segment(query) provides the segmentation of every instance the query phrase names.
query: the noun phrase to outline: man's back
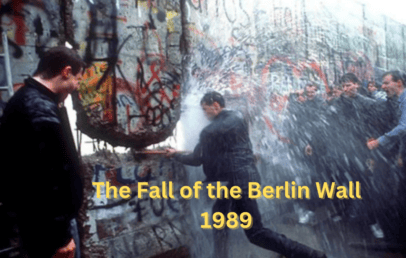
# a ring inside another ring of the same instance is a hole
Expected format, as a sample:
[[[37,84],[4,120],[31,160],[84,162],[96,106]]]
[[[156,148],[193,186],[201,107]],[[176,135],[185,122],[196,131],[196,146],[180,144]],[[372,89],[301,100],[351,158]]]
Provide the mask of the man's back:
[[[26,81],[26,85],[18,91],[9,101],[4,111],[1,124],[2,162],[8,170],[3,171],[2,178],[7,183],[2,186],[1,199],[9,209],[16,212],[20,229],[26,249],[35,248],[26,241],[34,242],[35,238],[51,237],[48,244],[51,252],[64,245],[71,237],[68,231],[70,220],[76,216],[82,203],[82,183],[78,174],[80,165],[74,144],[69,134],[71,134],[67,120],[63,119],[64,113],[57,105],[57,96],[31,78]],[[33,197],[36,201],[28,200]]]
[[[219,180],[229,181],[233,184],[246,186],[250,180],[259,181],[259,176],[254,163],[254,158],[248,132],[248,126],[241,113],[237,111],[227,110],[223,110],[210,125],[203,129],[200,135],[200,142],[202,149],[202,161],[204,171],[209,181],[215,181]]]
[[[167,149],[168,157],[175,157],[175,159],[187,165],[198,166],[203,165],[203,170],[207,177],[206,181],[229,181],[228,187],[235,186],[239,186],[242,190],[242,194],[241,198],[237,199],[220,198],[216,200],[212,210],[213,215],[219,212],[223,214],[229,214],[230,209],[240,215],[244,213],[249,213],[252,217],[253,225],[248,229],[244,231],[250,242],[261,247],[280,253],[288,257],[318,258],[325,257],[324,253],[320,252],[289,239],[282,235],[263,227],[260,214],[256,200],[248,197],[248,182],[260,182],[260,177],[254,162],[254,157],[248,131],[248,125],[241,114],[235,111],[226,110],[224,97],[219,92],[209,92],[204,95],[201,101],[201,105],[206,117],[213,122],[201,131],[199,142],[192,153],[187,155],[177,154],[175,149]],[[227,237],[226,228],[219,230],[214,230],[214,253],[215,257],[227,257]]]

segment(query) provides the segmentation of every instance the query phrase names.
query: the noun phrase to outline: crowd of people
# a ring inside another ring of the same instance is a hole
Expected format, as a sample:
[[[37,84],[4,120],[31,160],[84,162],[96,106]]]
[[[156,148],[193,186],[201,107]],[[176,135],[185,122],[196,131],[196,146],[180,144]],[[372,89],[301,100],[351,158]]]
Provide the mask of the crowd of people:
[[[282,130],[286,135],[292,156],[310,171],[314,181],[331,182],[346,186],[353,180],[362,184],[362,201],[344,199],[332,203],[337,215],[351,219],[363,218],[368,224],[381,226],[387,241],[403,243],[406,238],[405,218],[405,172],[406,150],[403,139],[406,133],[406,103],[405,76],[397,71],[389,71],[382,75],[382,92],[372,82],[364,89],[355,74],[348,73],[341,77],[340,86],[332,88],[326,96],[318,95],[318,86],[313,83],[307,84],[304,90],[289,95],[288,116]],[[44,53],[33,76],[25,80],[25,86],[12,97],[5,108],[1,121],[2,162],[9,170],[3,175],[5,184],[0,190],[0,207],[13,215],[20,235],[21,257],[53,257],[56,253],[66,258],[65,249],[71,247],[68,255],[80,257],[76,220],[83,198],[83,185],[80,173],[80,159],[75,147],[66,111],[63,104],[67,96],[78,89],[85,64],[75,51],[64,47],[55,47]],[[256,245],[282,254],[286,257],[327,257],[325,253],[292,240],[263,226],[256,200],[249,198],[247,192],[247,182],[261,182],[256,166],[249,135],[248,123],[239,111],[226,110],[224,97],[216,92],[210,92],[203,97],[200,104],[210,124],[202,130],[198,144],[191,154],[183,155],[172,149],[167,149],[167,156],[189,165],[202,166],[208,182],[228,181],[228,188],[238,186],[243,190],[240,199],[218,199],[211,211],[225,214],[231,211],[241,214],[247,212],[253,216],[253,226],[244,231],[250,242]],[[227,257],[227,229],[214,230],[214,257]],[[9,241],[4,234],[0,241],[0,246]],[[30,196],[39,197],[40,201],[32,202]],[[14,162],[16,157],[24,162]]]
[[[398,71],[390,71],[383,74],[382,79],[382,90],[378,89],[374,82],[369,82],[367,87],[362,87],[359,79],[352,73],[345,74],[341,77],[339,86],[333,87],[326,95],[318,94],[318,86],[313,83],[307,84],[304,90],[290,94],[287,111],[289,117],[281,130],[289,140],[290,154],[310,172],[313,182],[334,182],[338,185],[348,186],[350,181],[357,181],[361,183],[363,201],[347,199],[332,201],[333,206],[338,216],[349,219],[361,219],[371,225],[378,225],[383,231],[386,239],[392,242],[404,241],[400,224],[403,220],[404,192],[404,167],[403,163],[406,159],[403,137],[406,133],[406,112],[404,104],[406,95],[404,75]]]

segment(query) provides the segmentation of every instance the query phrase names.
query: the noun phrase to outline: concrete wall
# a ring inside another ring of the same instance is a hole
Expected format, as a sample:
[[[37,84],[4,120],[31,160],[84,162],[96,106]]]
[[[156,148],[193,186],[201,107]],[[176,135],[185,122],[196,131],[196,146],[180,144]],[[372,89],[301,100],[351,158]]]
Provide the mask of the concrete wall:
[[[44,48],[58,45],[64,38],[64,34],[62,28],[62,22],[60,10],[61,5],[59,1],[1,1],[0,11],[1,23],[1,30],[7,32],[9,43],[9,52],[11,59],[12,80],[15,86],[19,86],[27,76],[32,74],[35,69],[39,59],[38,57],[42,52]],[[3,96],[3,100],[7,100],[7,96]],[[2,77],[4,75],[2,68]]]
[[[178,1],[73,1],[69,0],[51,1],[1,1],[1,28],[7,32],[9,38],[13,84],[18,88],[26,77],[33,74],[41,54],[47,48],[68,42],[77,48],[89,66],[86,72],[78,95],[74,96],[75,108],[78,112],[78,127],[85,133],[92,137],[107,140],[113,145],[141,148],[164,140],[171,134],[179,117],[182,69],[181,65],[180,40],[182,32],[180,6]],[[3,100],[8,98],[4,95]]]
[[[187,175],[183,166],[171,160],[155,156],[144,157],[140,156],[136,158],[130,154],[117,156],[106,152],[101,152],[84,158],[85,193],[87,197],[79,219],[84,226],[81,234],[83,253],[86,257],[152,257],[158,255],[158,257],[187,257],[190,243],[188,228],[190,212],[188,202],[179,196],[179,188],[187,184]],[[148,182],[150,186],[159,186],[162,190],[162,182],[166,182],[168,187],[168,181],[173,182],[174,199],[170,198],[152,199],[146,193],[142,199],[138,198],[138,183],[143,182]],[[127,199],[106,197],[106,187],[101,187],[101,198],[97,198],[96,186],[92,186],[92,182],[110,182],[110,185],[119,188],[126,185],[131,188],[131,197]]]
[[[279,165],[290,180],[295,177],[291,163],[277,154],[283,147],[276,140],[274,128],[280,122],[279,113],[284,107],[284,92],[300,88],[309,80],[317,81],[326,91],[345,72],[355,72],[364,82],[373,79],[379,81],[383,71],[390,69],[405,69],[404,26],[369,10],[360,4],[347,0],[328,3],[314,0],[281,1],[277,0],[258,0],[252,6],[250,1],[236,0],[179,0],[175,1],[83,0],[19,1],[1,0],[1,30],[6,30],[9,38],[13,82],[16,88],[34,71],[42,51],[49,47],[68,42],[76,48],[89,64],[79,94],[74,97],[78,116],[78,128],[89,136],[108,141],[115,145],[140,148],[162,141],[171,133],[180,115],[180,100],[195,89],[203,90],[216,89],[226,93],[230,106],[242,109],[251,122],[251,134],[255,150],[262,154],[262,171],[266,171],[269,162]],[[148,181],[155,184],[173,179],[177,187],[187,184],[183,166],[161,158],[123,161],[101,155],[86,160],[86,191],[88,198],[85,211],[82,212],[84,251],[89,257],[149,257],[175,250],[175,257],[182,257],[185,246],[196,257],[209,256],[212,245],[210,231],[199,232],[200,210],[189,213],[188,203],[144,199],[116,200],[96,199],[90,183],[108,181],[117,186],[127,185],[133,188],[148,176]],[[289,235],[312,234],[308,229],[281,226],[278,220],[284,211],[283,203],[270,204],[259,199],[265,225]],[[253,257],[261,257],[268,254],[255,248],[245,248],[248,244],[242,230],[231,236],[237,253]],[[262,174],[265,183],[284,181],[280,174]],[[202,206],[209,211],[212,204],[209,200],[202,200]],[[193,223],[189,223],[190,217],[196,217]]]
[[[391,69],[405,69],[404,27],[389,18],[372,12],[360,4],[349,0],[329,2],[312,0],[282,1],[257,1],[254,6],[245,1],[205,0],[165,1],[98,1],[94,0],[62,1],[10,1],[2,0],[1,5],[2,30],[6,30],[9,38],[13,84],[17,86],[23,83],[23,79],[34,71],[39,56],[44,49],[68,41],[78,49],[89,65],[79,95],[75,97],[79,128],[92,137],[109,140],[113,145],[143,147],[164,140],[172,131],[179,117],[179,105],[181,92],[187,92],[192,85],[199,84],[199,88],[210,88],[227,91],[250,99],[252,104],[263,100],[272,111],[272,93],[283,93],[291,89],[301,88],[307,80],[317,81],[324,88],[335,83],[344,72],[354,72],[364,81],[375,79],[379,81],[383,71]],[[182,65],[181,51],[189,54]],[[186,68],[183,78],[187,81],[182,84],[182,72]],[[182,15],[183,2],[185,10]]]
[[[239,78],[244,81],[244,88],[249,88],[250,83],[259,86],[265,87],[270,91],[284,92],[292,88],[298,88],[303,84],[303,80],[315,80],[324,86],[333,85],[344,72],[353,72],[363,80],[378,79],[383,70],[405,68],[404,26],[386,17],[372,12],[359,3],[347,0],[341,1],[294,0],[288,1],[256,1],[254,5],[244,1],[188,1],[188,28],[193,56],[191,70],[197,70],[201,76],[210,75],[210,78],[205,78],[206,85],[219,88],[239,88]]]
[[[187,81],[183,86],[186,91],[196,88],[204,91],[214,89],[228,94],[232,100],[240,98],[241,105],[235,105],[247,114],[252,123],[252,139],[256,151],[264,154],[265,159],[286,166],[289,161],[274,161],[279,158],[280,142],[276,142],[276,128],[280,126],[283,120],[283,112],[286,106],[286,95],[289,91],[302,88],[308,81],[314,81],[319,85],[322,92],[328,91],[330,86],[337,85],[339,77],[348,72],[355,73],[365,86],[367,81],[374,80],[380,83],[382,72],[393,69],[406,70],[405,26],[394,21],[376,11],[371,10],[361,4],[351,0],[333,1],[307,0],[259,0],[252,4],[248,1],[237,0],[233,1],[221,0],[191,0],[186,2],[185,12],[187,39],[189,46],[189,60],[187,68],[189,72],[184,75]]]
[[[180,7],[178,1],[76,1],[73,9],[74,31],[74,40],[79,44],[80,52],[91,66],[87,69],[77,97],[78,125],[82,131],[92,137],[108,140],[114,145],[141,148],[161,141],[170,135],[179,117],[181,85],[181,65],[180,40],[182,31]]]

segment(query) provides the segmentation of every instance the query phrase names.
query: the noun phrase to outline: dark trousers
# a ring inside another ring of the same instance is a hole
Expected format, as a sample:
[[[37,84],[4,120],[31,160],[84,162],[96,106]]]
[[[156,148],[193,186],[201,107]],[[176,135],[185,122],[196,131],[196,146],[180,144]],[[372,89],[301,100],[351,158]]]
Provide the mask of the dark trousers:
[[[406,163],[405,165],[406,158],[403,159],[404,164],[402,168],[398,168],[399,178],[399,188],[396,193],[394,198],[385,200],[383,209],[379,213],[378,219],[381,226],[384,232],[386,242],[398,244],[403,245],[402,253],[405,254],[406,252],[406,192]],[[392,170],[391,173],[397,173]]]
[[[251,214],[253,222],[253,226],[249,229],[244,231],[249,241],[254,244],[261,247],[284,255],[287,257],[302,257],[300,258],[313,257],[312,253],[314,250],[306,246],[287,238],[283,235],[275,232],[267,228],[264,228],[261,220],[261,216],[255,199],[250,199],[247,194],[243,194],[242,198],[238,200],[232,199],[218,199],[215,203],[212,210],[213,214],[216,212],[221,212],[226,218],[229,211],[235,212],[239,215],[244,212],[247,212]],[[228,254],[227,249],[228,249],[227,240],[228,236],[227,227],[222,230],[213,229],[214,236],[215,254],[218,257],[226,258]]]

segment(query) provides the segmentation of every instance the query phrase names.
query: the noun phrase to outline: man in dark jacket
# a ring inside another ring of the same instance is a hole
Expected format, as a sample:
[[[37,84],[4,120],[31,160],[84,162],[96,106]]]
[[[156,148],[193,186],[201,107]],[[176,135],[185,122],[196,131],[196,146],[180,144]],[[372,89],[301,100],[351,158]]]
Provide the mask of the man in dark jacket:
[[[405,177],[406,167],[404,163],[406,159],[405,143],[406,129],[406,85],[404,73],[397,71],[388,71],[382,75],[383,82],[382,87],[387,94],[388,99],[393,102],[387,105],[389,111],[394,119],[388,121],[388,126],[384,132],[378,137],[368,140],[367,145],[370,150],[376,149],[385,154],[388,158],[389,163],[394,163],[397,159],[397,169],[387,169],[390,173],[385,177],[391,177],[398,172],[398,176],[396,181],[393,180],[389,186],[389,190],[398,188],[391,199],[385,200],[385,206],[386,210],[382,212],[382,216],[380,217],[380,221],[384,226],[385,236],[389,242],[396,242],[405,246],[406,240],[406,228],[404,224],[406,217],[405,205],[406,199]],[[381,191],[386,189],[380,189]],[[386,236],[387,232],[389,236]]]
[[[25,80],[25,85],[15,93],[8,103],[4,111],[1,124],[2,166],[7,169],[2,170],[2,183],[0,199],[9,209],[15,213],[20,236],[23,257],[52,257],[58,249],[68,244],[72,238],[70,231],[70,223],[77,215],[83,199],[82,184],[79,174],[80,165],[68,119],[66,110],[63,106],[63,102],[70,93],[78,88],[84,65],[83,61],[73,50],[63,47],[56,47],[50,49],[43,55],[33,76]]]
[[[203,165],[204,172],[207,177],[206,181],[228,181],[228,186],[229,190],[233,186],[239,186],[242,190],[242,198],[238,199],[218,199],[214,205],[212,212],[220,212],[226,216],[231,206],[231,210],[239,214],[247,211],[252,216],[253,226],[249,229],[245,230],[245,233],[250,242],[264,248],[284,255],[287,257],[299,257],[304,258],[309,257],[326,257],[323,253],[289,239],[282,235],[263,227],[256,200],[248,198],[248,182],[260,182],[260,177],[254,162],[254,157],[248,131],[248,126],[241,113],[225,109],[225,101],[221,94],[214,92],[209,92],[201,99],[201,105],[207,118],[213,122],[204,128],[200,135],[200,139],[192,154],[186,155],[176,154],[176,150],[172,149],[168,149],[168,156],[174,156],[176,160],[188,165],[197,166]],[[219,257],[227,257],[226,238],[226,229],[220,230],[215,229],[214,234],[215,254]],[[223,239],[219,238],[223,235]]]
[[[307,157],[307,162],[313,165],[309,166],[318,174],[323,170],[322,165],[323,157],[326,152],[325,140],[327,137],[326,133],[327,121],[325,112],[326,106],[324,100],[320,96],[316,95],[319,87],[314,83],[308,83],[305,88],[306,100],[303,104],[303,115],[301,123],[297,127],[302,132],[301,139],[306,145],[302,150]],[[322,181],[318,179],[317,181]]]
[[[327,138],[327,151],[329,160],[326,164],[326,175],[331,175],[331,180],[336,182],[339,185],[348,185],[348,181],[360,181],[363,191],[363,202],[348,199],[342,200],[334,200],[339,203],[346,218],[353,218],[365,214],[365,204],[370,202],[371,198],[370,194],[373,190],[371,188],[371,176],[367,166],[368,160],[373,159],[365,146],[366,136],[371,137],[372,132],[375,128],[369,126],[370,122],[375,119],[375,115],[380,104],[374,100],[359,94],[361,83],[354,73],[346,73],[339,79],[343,89],[343,94],[330,105],[327,111],[330,125],[330,130],[331,136]]]

